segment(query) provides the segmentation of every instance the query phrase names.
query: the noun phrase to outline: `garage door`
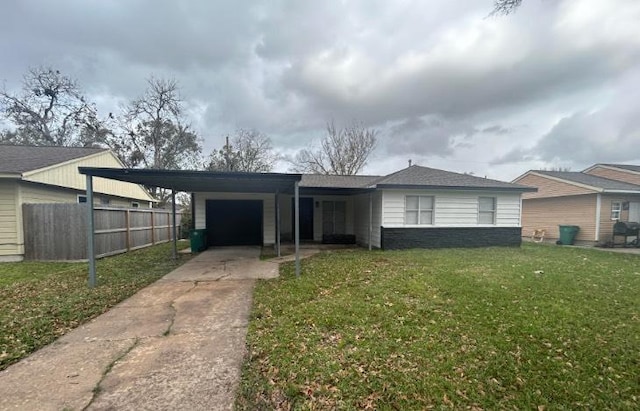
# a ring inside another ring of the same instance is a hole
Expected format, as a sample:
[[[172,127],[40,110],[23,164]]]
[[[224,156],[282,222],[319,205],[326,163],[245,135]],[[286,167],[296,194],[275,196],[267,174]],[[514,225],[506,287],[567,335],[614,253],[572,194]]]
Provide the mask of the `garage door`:
[[[206,217],[207,241],[209,246],[244,245],[262,245],[263,235],[263,204],[261,200],[206,200]]]

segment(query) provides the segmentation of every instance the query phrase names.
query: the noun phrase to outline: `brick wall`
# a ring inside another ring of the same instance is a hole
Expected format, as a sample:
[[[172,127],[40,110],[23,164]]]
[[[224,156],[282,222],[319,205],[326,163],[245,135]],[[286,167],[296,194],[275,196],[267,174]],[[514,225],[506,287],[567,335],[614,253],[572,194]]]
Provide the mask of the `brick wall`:
[[[508,246],[521,246],[521,227],[470,227],[466,228],[460,227],[418,228],[383,228],[381,230],[381,248],[386,250],[416,248],[442,248],[465,247]]]

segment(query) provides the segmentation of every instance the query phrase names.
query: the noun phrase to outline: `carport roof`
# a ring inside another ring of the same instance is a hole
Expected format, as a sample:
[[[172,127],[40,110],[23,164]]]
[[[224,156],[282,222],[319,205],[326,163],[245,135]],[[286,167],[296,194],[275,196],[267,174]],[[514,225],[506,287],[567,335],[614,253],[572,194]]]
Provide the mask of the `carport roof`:
[[[210,191],[221,192],[292,193],[295,181],[301,181],[301,174],[261,173],[233,172],[192,171],[180,170],[125,169],[84,167],[79,167],[79,172],[82,174],[139,184],[152,187],[160,187],[177,191],[196,192],[205,192]]]

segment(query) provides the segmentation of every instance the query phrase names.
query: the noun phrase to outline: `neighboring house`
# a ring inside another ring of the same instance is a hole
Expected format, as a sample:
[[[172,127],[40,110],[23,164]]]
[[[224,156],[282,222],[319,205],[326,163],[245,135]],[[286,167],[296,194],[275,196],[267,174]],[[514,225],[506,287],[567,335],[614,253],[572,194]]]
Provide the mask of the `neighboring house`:
[[[640,166],[632,165],[608,164],[597,164],[584,170],[583,172],[592,175],[594,175],[610,179],[629,183],[633,184],[640,185]]]
[[[356,176],[298,175],[300,190],[300,240],[320,242],[340,242],[352,240],[360,244],[384,249],[489,246],[497,245],[516,246],[521,243],[520,205],[522,192],[536,191],[530,187],[413,165],[388,176]],[[204,192],[193,189],[194,228],[207,229],[209,242],[211,246],[241,244],[274,245],[278,233],[283,241],[293,239],[293,194],[289,193],[276,195],[272,192],[238,192],[242,189],[239,183],[235,190]],[[189,177],[176,171],[174,176],[166,175],[167,179]],[[215,175],[224,178],[224,172]],[[297,175],[281,175],[285,178]],[[126,181],[139,181],[134,178]]]
[[[0,261],[13,261],[22,260],[24,253],[24,240],[22,210],[22,205],[30,203],[79,203],[86,202],[85,190],[86,177],[78,173],[78,166],[121,168],[124,166],[112,152],[106,149],[92,148],[42,147],[0,145]],[[150,207],[154,199],[144,188],[136,184],[97,178],[94,183],[94,189],[97,194],[94,203],[98,205],[116,207]]]
[[[580,227],[576,240],[581,243],[594,244],[612,242],[613,226],[617,220],[640,222],[640,167],[632,166],[598,164],[581,172],[566,172],[530,170],[512,182],[538,188],[537,192],[523,194],[522,217],[523,236],[530,237],[534,230],[546,230],[545,240],[556,240],[559,236],[559,225],[575,225]]]

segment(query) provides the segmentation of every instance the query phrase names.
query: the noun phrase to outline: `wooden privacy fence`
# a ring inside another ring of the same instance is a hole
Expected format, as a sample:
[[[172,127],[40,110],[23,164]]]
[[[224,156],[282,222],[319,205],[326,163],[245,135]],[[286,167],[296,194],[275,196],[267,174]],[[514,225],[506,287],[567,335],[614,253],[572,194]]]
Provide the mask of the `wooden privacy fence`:
[[[25,259],[30,260],[87,260],[87,203],[82,204],[23,204]],[[132,209],[103,207],[94,207],[95,241],[96,257],[103,257],[172,240],[172,218],[170,210],[136,208]],[[181,214],[176,214],[176,226],[180,226]]]

